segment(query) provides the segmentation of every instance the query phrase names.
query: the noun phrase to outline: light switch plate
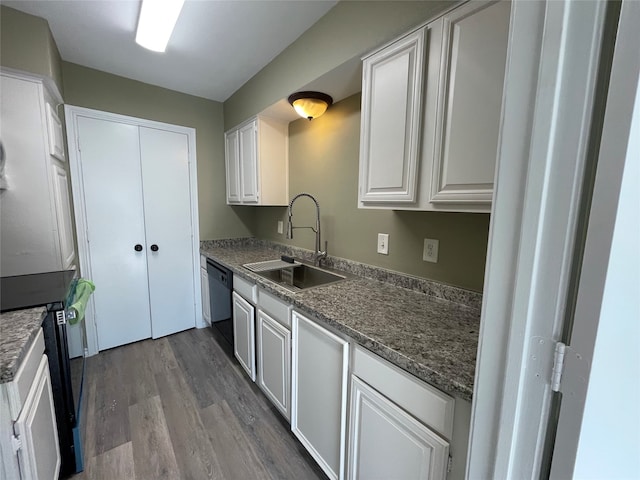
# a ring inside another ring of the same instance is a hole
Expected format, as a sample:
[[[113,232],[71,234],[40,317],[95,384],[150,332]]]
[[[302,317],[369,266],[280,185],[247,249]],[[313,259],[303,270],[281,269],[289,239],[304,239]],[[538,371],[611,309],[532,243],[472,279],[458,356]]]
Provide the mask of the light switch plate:
[[[433,263],[437,263],[438,261],[439,240],[433,239],[424,239],[423,260],[429,262]]]
[[[378,237],[377,248],[377,253],[388,255],[388,250],[389,234],[378,233]]]
[[[283,232],[283,221],[278,221],[277,224],[277,232],[278,234],[282,234]]]

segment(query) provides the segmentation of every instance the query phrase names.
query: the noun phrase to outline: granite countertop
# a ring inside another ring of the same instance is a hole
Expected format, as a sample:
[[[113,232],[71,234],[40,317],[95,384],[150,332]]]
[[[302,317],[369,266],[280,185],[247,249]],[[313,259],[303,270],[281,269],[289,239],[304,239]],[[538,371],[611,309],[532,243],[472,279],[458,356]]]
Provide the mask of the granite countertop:
[[[307,314],[352,338],[359,344],[419,378],[454,396],[470,401],[472,397],[480,319],[479,309],[442,299],[388,283],[351,274],[347,280],[294,293],[242,267],[243,264],[280,258],[282,251],[265,246],[233,245],[212,247],[203,247],[200,253],[230,268],[235,274],[252,281],[292,305],[303,314]]]
[[[7,383],[13,380],[17,372],[25,355],[32,343],[41,327],[43,316],[46,312],[46,308],[42,307],[33,308],[13,311],[0,314],[0,383]]]

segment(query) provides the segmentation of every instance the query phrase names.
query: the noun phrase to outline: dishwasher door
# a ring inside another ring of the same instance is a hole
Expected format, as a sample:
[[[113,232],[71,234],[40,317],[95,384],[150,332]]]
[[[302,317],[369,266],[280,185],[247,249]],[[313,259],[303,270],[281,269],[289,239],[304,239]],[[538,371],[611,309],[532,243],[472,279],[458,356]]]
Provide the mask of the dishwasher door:
[[[233,345],[232,304],[233,272],[210,259],[207,259],[207,269],[209,285],[211,320],[212,328],[218,330],[229,344]]]

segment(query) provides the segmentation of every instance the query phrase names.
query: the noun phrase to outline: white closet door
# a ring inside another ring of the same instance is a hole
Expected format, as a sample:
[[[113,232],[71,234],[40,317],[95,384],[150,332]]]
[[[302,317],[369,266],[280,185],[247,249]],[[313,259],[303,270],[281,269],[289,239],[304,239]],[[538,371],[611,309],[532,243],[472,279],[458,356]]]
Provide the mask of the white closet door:
[[[190,213],[190,191],[187,135],[164,130],[140,127],[140,145],[145,225],[147,243],[146,247],[152,324],[152,337],[156,338],[187,329],[195,327],[195,302],[192,241],[192,221]]]
[[[138,126],[84,117],[78,117],[78,125],[86,217],[90,253],[91,277],[96,286],[93,297],[95,306],[98,343],[99,351],[151,337],[151,323],[149,307],[145,232],[144,227],[139,135]],[[143,248],[139,252],[134,249],[139,243]]]

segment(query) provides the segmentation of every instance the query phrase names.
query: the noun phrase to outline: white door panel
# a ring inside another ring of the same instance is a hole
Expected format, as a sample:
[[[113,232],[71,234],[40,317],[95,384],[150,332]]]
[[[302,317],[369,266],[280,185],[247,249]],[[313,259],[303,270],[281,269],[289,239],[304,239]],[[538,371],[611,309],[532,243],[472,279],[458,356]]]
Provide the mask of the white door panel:
[[[149,295],[152,323],[152,337],[156,338],[187,329],[195,326],[194,282],[189,179],[188,138],[185,134],[150,128],[140,127],[140,145],[144,207],[144,218],[147,243],[146,248],[148,268]],[[152,250],[153,245],[158,247],[157,251]]]
[[[139,154],[140,146],[137,126],[83,117],[78,117],[78,124],[88,239],[90,251],[91,277],[96,286],[94,294],[98,343],[99,351],[151,337],[151,324],[149,306],[146,252]],[[138,244],[142,245],[142,251],[138,252],[133,248]]]

